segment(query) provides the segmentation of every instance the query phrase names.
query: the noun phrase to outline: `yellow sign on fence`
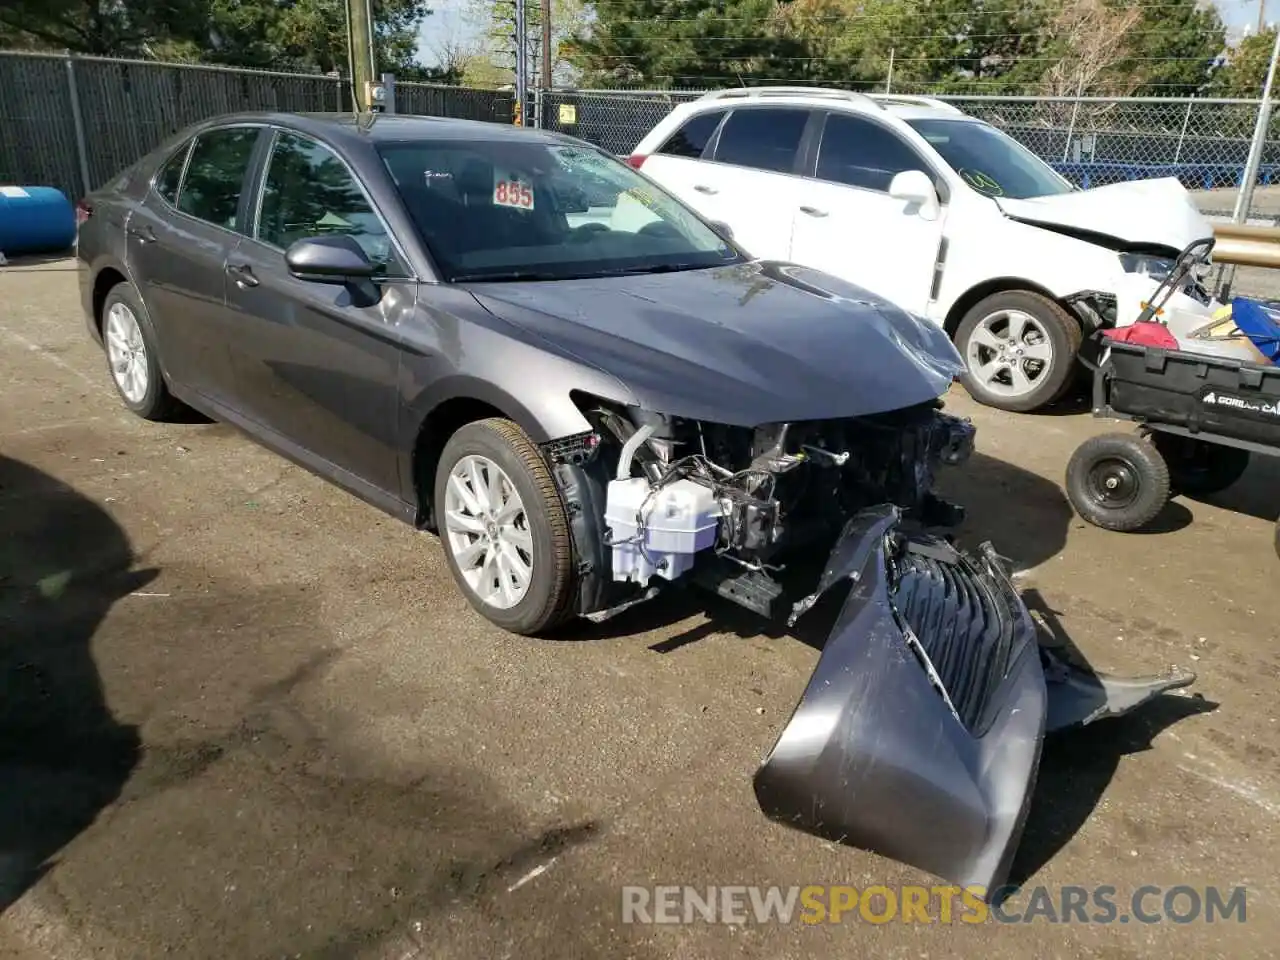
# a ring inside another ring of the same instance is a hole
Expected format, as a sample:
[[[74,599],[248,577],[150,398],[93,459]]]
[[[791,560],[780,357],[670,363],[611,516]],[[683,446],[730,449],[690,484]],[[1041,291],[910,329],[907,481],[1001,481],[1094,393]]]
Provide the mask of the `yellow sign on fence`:
[[[572,104],[561,104],[558,108],[558,117],[560,125],[571,125],[576,123],[576,105]]]

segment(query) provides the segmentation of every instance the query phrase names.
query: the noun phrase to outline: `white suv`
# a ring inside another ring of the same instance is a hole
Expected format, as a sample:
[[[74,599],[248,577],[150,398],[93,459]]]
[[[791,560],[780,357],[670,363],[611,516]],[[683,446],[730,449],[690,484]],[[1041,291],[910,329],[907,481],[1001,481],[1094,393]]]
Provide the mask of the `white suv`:
[[[1060,398],[1072,381],[1083,333],[1095,327],[1132,323],[1181,250],[1214,233],[1176,178],[1127,182],[1088,190],[1077,189],[1029,150],[995,127],[936,99],[810,88],[760,87],[718,91],[677,107],[641,141],[628,162],[708,218],[729,225],[738,244],[760,259],[790,261],[838,276],[945,327],[967,362],[966,387],[978,401],[1007,410],[1030,411]],[[1209,315],[1217,305],[1193,277],[1167,307]]]

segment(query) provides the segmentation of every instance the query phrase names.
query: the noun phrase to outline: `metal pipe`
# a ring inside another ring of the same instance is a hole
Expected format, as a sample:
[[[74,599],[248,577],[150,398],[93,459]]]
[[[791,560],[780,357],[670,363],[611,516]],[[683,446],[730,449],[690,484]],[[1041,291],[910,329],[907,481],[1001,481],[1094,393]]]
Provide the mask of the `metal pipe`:
[[[1071,142],[1072,137],[1074,133],[1083,92],[1084,81],[1082,76],[1078,82],[1077,95],[1073,107],[1064,145],[1062,160],[1064,163],[1068,161]]]
[[[396,84],[395,75],[392,73],[383,73],[380,78],[384,91],[383,112],[387,114],[396,114],[396,103],[395,96]]]
[[[1233,222],[1240,224],[1247,219],[1263,151],[1265,146],[1271,113],[1270,99],[1280,52],[1280,30],[1278,30],[1273,46],[1252,141],[1233,215]],[[1227,299],[1234,276],[1234,267],[1228,266],[1220,276],[1218,294],[1220,299]],[[1218,260],[1218,252],[1215,246],[1214,259]]]
[[[86,140],[73,58],[67,57],[65,61],[71,110],[79,169],[84,193],[89,193],[92,189],[87,157]]]
[[[528,108],[527,99],[527,49],[528,41],[525,0],[515,0],[516,66],[515,91],[519,125],[523,126],[527,125],[526,113]]]
[[[1280,269],[1280,228],[1240,224],[1217,224],[1214,228],[1215,242],[1212,256],[1215,263],[1233,266],[1247,266]]]
[[[1193,101],[1188,101],[1183,122],[1176,147],[1174,161],[1175,164],[1179,163],[1181,150],[1183,146],[1190,119],[1192,109]]]

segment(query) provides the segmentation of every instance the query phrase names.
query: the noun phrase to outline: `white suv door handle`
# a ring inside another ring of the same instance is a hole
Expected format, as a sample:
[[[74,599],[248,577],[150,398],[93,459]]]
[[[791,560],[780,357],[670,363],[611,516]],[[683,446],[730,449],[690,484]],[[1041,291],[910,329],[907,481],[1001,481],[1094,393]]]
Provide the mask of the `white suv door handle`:
[[[708,185],[698,184],[694,186],[695,190],[701,193],[711,195],[718,193],[717,189]]]
[[[815,207],[807,205],[803,205],[799,207],[801,212],[814,217],[823,217],[827,216],[827,211],[819,209]]]

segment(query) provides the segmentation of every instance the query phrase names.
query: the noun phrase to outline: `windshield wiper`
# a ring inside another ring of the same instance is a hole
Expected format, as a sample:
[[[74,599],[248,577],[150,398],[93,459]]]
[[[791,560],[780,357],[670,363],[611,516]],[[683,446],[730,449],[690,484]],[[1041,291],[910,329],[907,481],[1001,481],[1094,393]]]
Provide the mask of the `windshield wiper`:
[[[461,274],[455,275],[452,279],[453,283],[468,282],[495,281],[540,281],[564,279],[563,277],[554,273],[543,271],[512,270],[503,272]]]
[[[712,265],[697,263],[681,263],[677,264],[663,264],[629,268],[608,271],[603,275],[620,275],[655,274],[662,273],[677,272],[696,269],[710,269]]]

